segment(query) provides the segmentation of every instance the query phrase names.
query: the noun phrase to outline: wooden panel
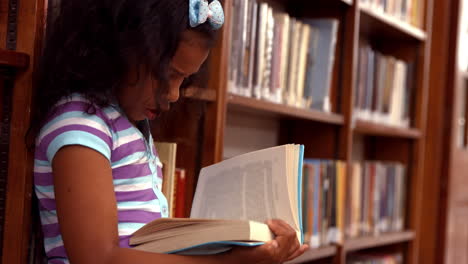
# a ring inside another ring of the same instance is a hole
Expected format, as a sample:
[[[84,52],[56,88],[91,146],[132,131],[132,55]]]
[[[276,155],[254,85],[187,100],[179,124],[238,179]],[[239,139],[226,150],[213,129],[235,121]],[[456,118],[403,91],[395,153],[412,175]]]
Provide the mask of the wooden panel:
[[[202,166],[207,166],[222,160],[223,154],[224,131],[227,107],[227,82],[228,60],[230,52],[229,48],[230,42],[230,35],[229,30],[231,22],[229,18],[228,18],[220,33],[220,37],[214,49],[212,50],[210,58],[210,72],[216,73],[209,79],[208,88],[216,91],[217,97],[215,102],[207,105],[205,120],[203,143],[203,153]],[[225,14],[230,14],[232,4],[232,0],[224,0]]]
[[[325,159],[345,159],[345,157],[340,157],[337,149],[343,146],[338,142],[340,133],[343,127],[338,126],[328,125],[315,122],[292,120],[283,120],[281,127],[281,135],[280,144],[288,144],[292,143],[305,145],[304,158]]]
[[[279,138],[281,122],[280,118],[269,117],[259,114],[250,114],[246,115],[243,111],[236,112],[238,111],[229,110],[227,116],[224,143],[224,148],[223,159],[230,158],[239,155],[254,151],[276,146],[280,143]]]
[[[185,214],[188,216],[190,211],[198,174],[200,169],[201,155],[199,151],[201,148],[201,135],[202,118],[204,110],[204,103],[197,100],[186,99],[182,98],[181,101],[174,105],[171,111],[163,114],[158,120],[152,123],[152,133],[156,141],[165,142],[173,142],[177,143],[177,150],[176,167],[181,168],[186,170],[186,190],[185,195],[186,199],[185,204],[187,205]],[[174,120],[183,120],[183,122],[174,122]]]
[[[451,0],[434,2],[434,16],[437,17],[437,23],[433,23],[431,41],[432,45],[428,93],[429,98],[427,115],[430,116],[430,122],[427,123],[425,143],[426,147],[425,153],[424,174],[425,180],[423,184],[423,190],[422,197],[424,197],[421,210],[424,212],[425,219],[420,223],[421,229],[420,240],[421,242],[418,254],[420,258],[420,263],[434,264],[443,262],[436,256],[441,256],[443,251],[443,240],[439,237],[444,229],[439,221],[442,212],[440,208],[441,198],[441,188],[447,173],[442,172],[443,159],[440,158],[449,150],[449,140],[445,123],[446,119],[445,115],[446,103],[448,60],[449,47],[450,17],[450,8]],[[432,250],[437,247],[441,250]]]
[[[0,49],[5,49],[6,47],[7,26],[8,13],[8,9],[9,1],[7,0],[4,0],[0,1]]]
[[[447,241],[447,247],[451,250],[448,250],[445,259],[445,263],[468,263],[468,204],[459,204],[452,207],[449,219],[449,226],[448,233],[450,234]]]
[[[13,99],[14,103],[12,112],[10,146],[10,155],[5,226],[4,243],[2,258],[2,263],[26,263],[27,257],[30,229],[31,225],[30,220],[31,193],[32,191],[32,175],[33,157],[31,152],[29,152],[25,144],[25,135],[29,125],[30,119],[32,87],[33,87],[33,68],[36,62],[36,55],[41,47],[43,27],[44,5],[44,0],[22,0],[18,13],[18,22],[17,51],[25,53],[30,55],[31,63],[30,67],[24,72],[20,73],[17,77],[14,90]]]
[[[451,176],[449,185],[450,191],[450,200],[453,202],[464,202],[468,203],[468,178],[467,174],[468,170],[468,151],[464,151],[458,150],[456,154],[453,157],[452,163]]]
[[[441,89],[441,92],[433,92],[438,96],[443,97],[439,103],[444,120],[444,139],[438,143],[443,144],[442,153],[438,156],[441,160],[440,199],[439,220],[437,224],[439,228],[436,247],[441,249],[435,253],[435,263],[468,263],[468,229],[466,225],[468,217],[468,204],[466,171],[468,167],[468,152],[460,146],[458,141],[460,109],[462,104],[461,92],[465,85],[464,74],[466,70],[458,68],[460,51],[465,49],[466,43],[460,43],[461,35],[466,35],[466,29],[461,28],[461,20],[464,1],[455,0],[436,4],[435,15],[445,24],[434,26],[441,34],[433,38],[447,39],[449,44],[437,44],[446,49],[445,56],[432,63],[435,72],[439,63],[441,72],[441,83],[436,83],[432,89]]]
[[[383,137],[366,137],[365,144],[365,159],[368,160],[391,161],[400,162],[408,166],[414,165],[416,162],[413,158],[413,151],[414,143],[410,140],[397,138]],[[412,177],[411,171],[412,167],[408,167],[408,177]]]
[[[360,14],[357,3],[359,1],[355,0],[352,8],[347,11],[344,18],[345,23],[344,28],[345,35],[344,37],[343,58],[341,67],[343,67],[342,86],[342,94],[341,99],[342,111],[345,118],[345,126],[339,135],[340,145],[338,152],[339,157],[346,161],[347,165],[347,175],[351,175],[352,171],[353,136],[354,118],[354,107],[356,83],[357,79],[359,38],[360,32],[359,28],[360,22]],[[341,246],[336,257],[334,259],[333,263],[338,264],[344,264],[346,261],[346,253],[343,247]]]

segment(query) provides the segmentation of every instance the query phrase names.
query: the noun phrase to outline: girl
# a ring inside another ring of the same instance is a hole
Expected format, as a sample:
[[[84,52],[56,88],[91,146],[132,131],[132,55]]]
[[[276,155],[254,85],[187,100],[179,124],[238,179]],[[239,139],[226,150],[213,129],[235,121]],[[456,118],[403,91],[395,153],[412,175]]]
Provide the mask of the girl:
[[[58,16],[51,24],[49,37],[40,68],[35,112],[37,124],[32,124],[37,132],[34,169],[35,191],[38,198],[46,252],[49,264],[112,264],[199,263],[278,263],[298,257],[306,250],[306,246],[299,247],[294,230],[281,220],[270,220],[269,225],[277,238],[257,248],[238,248],[220,255],[194,257],[148,253],[130,249],[129,236],[144,224],[160,217],[167,217],[167,201],[160,191],[162,182],[161,170],[147,121],[155,119],[179,99],[179,90],[185,79],[196,74],[207,57],[215,39],[215,32],[223,24],[222,5],[215,0],[208,9],[206,0],[68,0],[61,4]]]

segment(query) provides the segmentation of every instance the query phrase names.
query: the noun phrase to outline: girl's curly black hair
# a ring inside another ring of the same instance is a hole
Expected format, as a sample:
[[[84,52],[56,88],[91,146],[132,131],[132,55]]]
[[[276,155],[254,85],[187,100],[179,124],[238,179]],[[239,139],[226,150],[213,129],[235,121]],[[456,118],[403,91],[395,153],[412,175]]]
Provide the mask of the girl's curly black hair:
[[[116,89],[123,84],[129,69],[143,65],[146,70],[167,89],[167,71],[169,64],[175,53],[181,38],[182,33],[187,30],[195,30],[207,38],[207,45],[213,45],[217,33],[206,23],[195,28],[190,27],[188,18],[189,0],[62,0],[59,9],[57,16],[47,27],[47,34],[44,50],[39,64],[38,77],[34,98],[35,103],[34,116],[30,131],[35,135],[54,104],[60,99],[73,93],[80,93],[97,106],[104,107],[110,104]]]

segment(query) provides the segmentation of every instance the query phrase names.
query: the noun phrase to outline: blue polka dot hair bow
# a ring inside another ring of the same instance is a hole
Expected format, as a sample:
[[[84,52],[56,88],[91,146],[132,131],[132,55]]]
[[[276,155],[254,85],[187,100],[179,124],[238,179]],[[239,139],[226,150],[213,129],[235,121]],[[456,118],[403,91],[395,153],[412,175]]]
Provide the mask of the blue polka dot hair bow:
[[[189,9],[189,18],[191,27],[196,27],[208,21],[215,30],[220,29],[224,23],[224,12],[221,3],[217,0],[215,0],[208,5],[208,0],[190,0]]]

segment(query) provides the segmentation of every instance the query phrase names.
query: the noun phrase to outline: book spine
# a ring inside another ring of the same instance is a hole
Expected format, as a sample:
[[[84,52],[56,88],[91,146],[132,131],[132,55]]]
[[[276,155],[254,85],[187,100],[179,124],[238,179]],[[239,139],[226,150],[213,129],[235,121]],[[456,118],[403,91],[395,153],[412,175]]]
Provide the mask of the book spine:
[[[328,212],[329,216],[329,225],[326,242],[329,244],[337,242],[336,240],[337,234],[337,166],[336,162],[330,161],[328,163],[328,173],[330,181],[330,187],[328,204],[329,210]]]
[[[281,59],[280,68],[280,72],[279,76],[281,77],[279,85],[280,85],[280,95],[281,103],[286,103],[287,97],[288,74],[289,66],[289,60],[290,42],[290,17],[284,13],[282,16],[283,20],[283,24],[281,32],[282,32]]]
[[[282,92],[280,83],[281,81],[281,65],[283,44],[282,40],[283,34],[282,29],[283,31],[283,25],[284,21],[281,15],[276,13],[274,16],[274,32],[273,45],[272,68],[272,73],[270,78],[272,90],[271,100],[276,103],[281,103],[281,98]]]
[[[249,51],[249,63],[248,74],[247,87],[246,96],[251,97],[253,96],[253,89],[252,91],[253,84],[255,64],[256,45],[257,39],[257,32],[258,4],[255,0],[251,0],[252,6],[250,14],[251,25],[249,26],[251,27],[250,31],[251,31]]]
[[[241,0],[239,7],[239,22],[238,26],[239,30],[238,47],[238,52],[237,57],[233,58],[237,60],[237,66],[236,85],[238,94],[243,95],[244,93],[244,69],[245,65],[244,61],[245,57],[245,52],[247,44],[247,17],[248,9],[249,3],[248,5],[248,0]]]
[[[268,4],[264,3],[260,3],[257,21],[258,21],[257,39],[256,58],[256,66],[254,84],[254,97],[258,99],[262,99],[263,76],[265,69],[265,55],[264,57],[266,42],[267,24],[268,8]]]
[[[296,86],[297,90],[296,107],[302,108],[305,106],[304,97],[304,91],[307,62],[307,54],[310,38],[310,26],[303,24],[301,32],[299,51],[298,70],[298,76]]]
[[[336,243],[341,244],[343,243],[345,226],[346,221],[345,208],[347,202],[346,197],[347,178],[346,171],[346,163],[338,161],[337,163],[338,165],[338,193],[337,218],[337,232]]]
[[[271,80],[272,68],[272,57],[274,49],[273,45],[274,31],[274,26],[273,9],[270,7],[268,7],[267,14],[266,31],[266,35],[264,55],[264,61],[265,61],[263,74],[262,89],[262,98],[269,101],[272,101],[272,94],[273,96]]]
[[[314,182],[313,187],[314,185],[313,198],[313,212],[314,210],[313,219],[313,228],[312,237],[310,243],[311,248],[318,248],[320,245],[320,227],[321,217],[320,210],[321,198],[320,200],[321,194],[321,166],[319,161],[315,161],[314,164],[313,176]]]
[[[311,108],[313,101],[313,96],[312,98],[313,90],[313,82],[312,77],[315,65],[316,65],[317,53],[317,47],[319,36],[319,31],[315,28],[310,26],[310,30],[309,45],[307,54],[306,77],[305,76],[304,92],[305,108]]]
[[[321,183],[323,184],[322,189],[323,190],[322,195],[322,208],[321,213],[322,211],[321,231],[320,244],[323,245],[327,245],[326,236],[328,234],[329,220],[328,207],[329,209],[329,201],[330,183],[328,171],[328,167],[327,163],[323,162],[321,165],[322,169],[323,182]]]
[[[176,169],[177,188],[176,186],[177,191],[175,199],[175,210],[174,217],[179,218],[183,218],[188,216],[185,213],[186,209],[185,205],[186,187],[186,174],[184,169]]]

